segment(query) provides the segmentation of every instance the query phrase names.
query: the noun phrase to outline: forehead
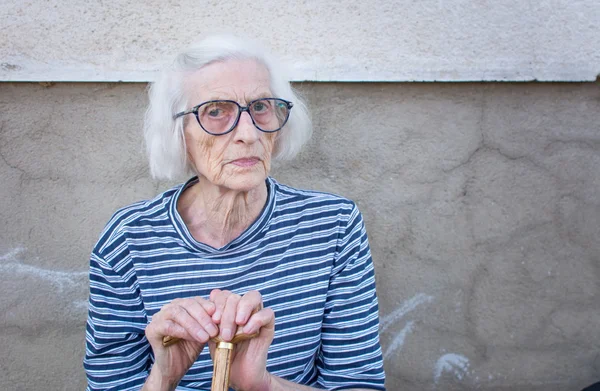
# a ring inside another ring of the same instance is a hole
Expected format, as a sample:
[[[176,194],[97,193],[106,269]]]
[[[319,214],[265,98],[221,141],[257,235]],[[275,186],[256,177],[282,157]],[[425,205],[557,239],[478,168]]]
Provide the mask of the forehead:
[[[192,100],[192,104],[198,104],[207,100],[220,99],[228,99],[237,101],[239,103],[244,103],[254,99],[271,95],[270,86],[270,74],[264,65],[257,61],[252,59],[244,60],[228,60],[224,62],[215,62],[191,74],[186,84],[188,95]]]

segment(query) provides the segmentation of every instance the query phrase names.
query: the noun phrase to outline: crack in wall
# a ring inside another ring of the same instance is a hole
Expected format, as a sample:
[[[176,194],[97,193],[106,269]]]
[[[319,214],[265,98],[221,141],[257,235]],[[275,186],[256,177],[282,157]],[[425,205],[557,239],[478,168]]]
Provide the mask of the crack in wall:
[[[26,175],[26,172],[22,169],[16,165],[10,163],[6,157],[4,155],[3,151],[4,143],[0,143],[0,160],[2,160],[6,166],[10,168],[19,172],[21,176]],[[1,137],[4,133],[5,129],[5,125],[2,121],[2,123],[0,123],[0,135]]]

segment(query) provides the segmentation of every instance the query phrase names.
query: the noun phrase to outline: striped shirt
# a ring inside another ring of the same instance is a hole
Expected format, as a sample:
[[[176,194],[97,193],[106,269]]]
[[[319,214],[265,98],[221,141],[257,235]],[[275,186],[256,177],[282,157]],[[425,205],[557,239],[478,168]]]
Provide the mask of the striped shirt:
[[[84,363],[89,390],[138,390],[147,377],[153,361],[152,350],[144,334],[145,328],[160,308],[174,299],[198,296],[207,297],[213,288],[226,289],[241,295],[251,290],[257,290],[262,294],[264,306],[274,310],[276,319],[274,339],[268,351],[267,369],[270,373],[296,383],[327,389],[360,388],[384,390],[384,374],[378,331],[378,304],[375,289],[374,270],[362,216],[352,201],[326,193],[294,189],[267,178],[268,200],[257,220],[235,240],[218,249],[194,240],[177,211],[177,201],[182,192],[198,180],[193,179],[163,193],[151,200],[135,203],[116,212],[103,231],[91,254],[89,310],[86,333],[86,352]],[[207,347],[179,383],[177,390],[209,390],[212,376],[212,363]]]

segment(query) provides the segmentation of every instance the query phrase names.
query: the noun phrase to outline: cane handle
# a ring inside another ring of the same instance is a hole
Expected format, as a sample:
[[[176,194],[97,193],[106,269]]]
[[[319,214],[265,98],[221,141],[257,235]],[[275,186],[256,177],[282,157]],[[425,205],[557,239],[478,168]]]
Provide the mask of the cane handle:
[[[249,334],[243,333],[242,328],[238,327],[237,331],[233,338],[230,342],[234,344],[250,339],[257,337],[259,335],[259,331],[253,334]],[[163,346],[167,347],[177,343],[181,340],[180,338],[171,336],[164,336],[162,342]],[[264,308],[261,302],[260,305],[256,307],[254,311],[252,312],[251,316],[259,311]],[[223,341],[219,336],[211,338],[211,341],[218,343]]]

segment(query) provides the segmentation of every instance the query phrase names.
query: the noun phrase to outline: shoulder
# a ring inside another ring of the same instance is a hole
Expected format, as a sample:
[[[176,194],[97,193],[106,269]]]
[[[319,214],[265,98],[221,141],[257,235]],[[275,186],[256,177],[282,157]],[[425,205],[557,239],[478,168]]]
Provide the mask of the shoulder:
[[[309,213],[313,211],[320,214],[335,214],[339,219],[347,221],[357,216],[360,216],[356,203],[348,198],[332,193],[321,191],[301,189],[282,184],[271,178],[270,179],[276,194],[277,209],[281,212],[288,213],[298,212]]]
[[[351,200],[345,197],[332,193],[313,190],[301,189],[282,184],[278,182],[274,179],[270,178],[275,190],[278,201],[296,202],[303,203],[301,202],[308,203],[318,202],[327,203],[333,205],[337,205],[343,208],[348,208],[352,209],[356,207],[355,203]]]
[[[173,198],[177,192],[183,185],[181,184],[159,194],[151,199],[139,201],[123,207],[117,210],[112,216],[104,228],[94,249],[98,254],[102,254],[122,241],[123,234],[130,228],[145,225],[152,225],[152,221],[167,217],[169,207]]]

